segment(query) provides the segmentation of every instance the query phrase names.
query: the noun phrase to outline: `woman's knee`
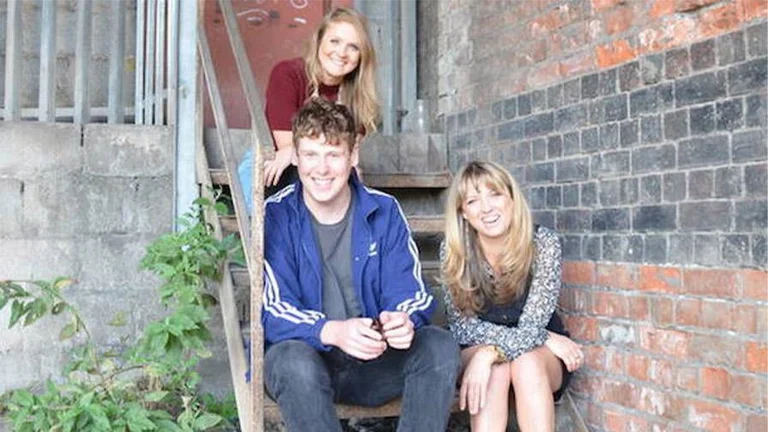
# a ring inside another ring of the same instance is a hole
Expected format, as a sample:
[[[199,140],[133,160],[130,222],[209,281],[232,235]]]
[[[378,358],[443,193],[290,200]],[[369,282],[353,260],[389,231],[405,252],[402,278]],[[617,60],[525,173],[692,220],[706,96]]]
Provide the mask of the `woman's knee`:
[[[509,375],[513,385],[527,387],[530,385],[537,385],[546,386],[548,383],[548,377],[547,373],[546,362],[541,353],[536,350],[524,354],[509,363]]]

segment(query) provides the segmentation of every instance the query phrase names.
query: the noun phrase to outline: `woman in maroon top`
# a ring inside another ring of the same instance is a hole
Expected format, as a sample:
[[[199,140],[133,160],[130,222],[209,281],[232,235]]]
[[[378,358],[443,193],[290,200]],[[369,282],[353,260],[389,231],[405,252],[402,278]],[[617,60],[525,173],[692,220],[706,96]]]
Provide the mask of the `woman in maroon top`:
[[[379,108],[375,85],[375,52],[368,35],[367,20],[354,9],[338,8],[325,16],[318,28],[309,41],[304,57],[282,61],[275,66],[271,72],[266,94],[266,115],[275,143],[275,158],[265,163],[265,186],[274,188],[268,194],[294,181],[297,177],[292,161],[294,156],[291,122],[294,115],[309,98],[317,96],[344,104],[351,109],[361,136],[376,130],[379,119]],[[251,151],[249,150],[238,168],[248,207],[251,208]]]

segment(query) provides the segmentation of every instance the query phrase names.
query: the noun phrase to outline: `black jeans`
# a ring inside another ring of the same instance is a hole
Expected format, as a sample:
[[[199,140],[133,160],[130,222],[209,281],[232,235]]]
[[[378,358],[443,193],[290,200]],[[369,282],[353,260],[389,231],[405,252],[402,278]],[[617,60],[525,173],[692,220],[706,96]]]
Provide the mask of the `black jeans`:
[[[460,363],[459,348],[450,333],[438,327],[426,326],[416,331],[411,347],[407,350],[388,349],[379,357],[370,361],[357,360],[336,349],[321,353],[302,341],[290,340],[278,343],[270,347],[265,356],[265,381],[268,391],[277,401],[288,430],[297,432],[312,431],[342,431],[335,413],[334,402],[368,406],[379,406],[402,395],[402,407],[397,431],[430,432],[442,432],[446,429]]]

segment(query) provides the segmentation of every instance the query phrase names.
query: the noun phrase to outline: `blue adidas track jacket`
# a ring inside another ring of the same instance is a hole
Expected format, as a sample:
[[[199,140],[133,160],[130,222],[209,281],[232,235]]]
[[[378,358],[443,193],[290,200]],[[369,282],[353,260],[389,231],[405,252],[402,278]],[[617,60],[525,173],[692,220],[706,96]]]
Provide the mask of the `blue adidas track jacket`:
[[[322,312],[323,267],[313,231],[310,213],[303,200],[301,184],[298,180],[265,201],[265,246],[264,287],[262,320],[267,345],[290,339],[302,340],[319,350],[327,351],[332,347],[321,344],[320,332],[327,320]],[[393,197],[382,192],[364,187],[353,173],[350,177],[350,185],[357,198],[352,223],[353,278],[358,300],[365,317],[376,317],[382,310],[407,312],[417,328],[428,323],[434,306],[432,296],[423,282],[417,248],[399,204]]]

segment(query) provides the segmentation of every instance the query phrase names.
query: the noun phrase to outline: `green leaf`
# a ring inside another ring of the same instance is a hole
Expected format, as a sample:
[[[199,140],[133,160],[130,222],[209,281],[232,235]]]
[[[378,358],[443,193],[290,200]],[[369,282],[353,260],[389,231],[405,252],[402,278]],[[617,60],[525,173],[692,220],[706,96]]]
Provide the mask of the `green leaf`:
[[[25,313],[26,306],[23,302],[18,300],[14,300],[12,304],[11,312],[11,316],[9,322],[9,329],[14,327],[14,326]]]
[[[212,204],[210,200],[204,197],[199,197],[193,201],[193,205],[202,206],[209,206]]]
[[[68,324],[61,330],[59,337],[59,340],[63,341],[68,339],[74,336],[77,331],[77,324],[76,322],[72,322]]]
[[[4,295],[0,295],[0,310],[2,310],[6,305],[10,299],[10,297]]]
[[[169,392],[167,391],[157,391],[148,393],[144,396],[144,400],[148,402],[158,402],[162,400],[165,396],[169,394]]]
[[[59,290],[72,285],[73,283],[74,285],[75,280],[70,278],[59,277],[54,281],[53,286],[54,288],[59,289]]]
[[[116,327],[124,326],[127,323],[126,314],[124,311],[118,311],[113,318],[108,324],[108,325]]]
[[[11,401],[23,407],[31,407],[34,402],[34,397],[29,391],[25,390],[18,390],[13,392],[11,399]]]
[[[183,430],[172,421],[168,420],[162,420],[155,422],[159,432],[179,432]]]
[[[196,418],[193,423],[194,429],[203,431],[208,429],[216,425],[222,421],[222,418],[219,416],[214,414],[206,413],[201,416]]]
[[[62,301],[57,303],[52,307],[51,311],[52,315],[57,315],[61,313],[68,305],[67,303]]]

